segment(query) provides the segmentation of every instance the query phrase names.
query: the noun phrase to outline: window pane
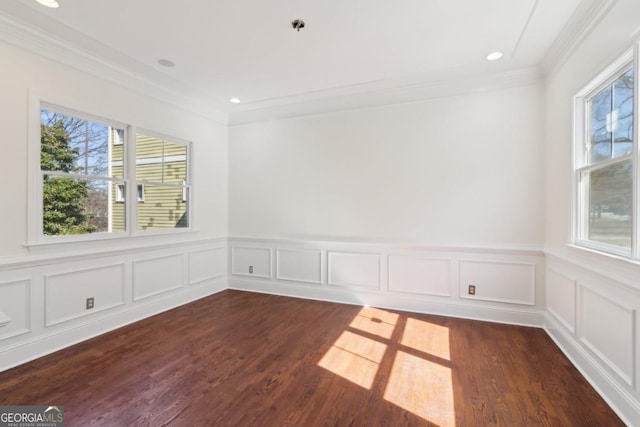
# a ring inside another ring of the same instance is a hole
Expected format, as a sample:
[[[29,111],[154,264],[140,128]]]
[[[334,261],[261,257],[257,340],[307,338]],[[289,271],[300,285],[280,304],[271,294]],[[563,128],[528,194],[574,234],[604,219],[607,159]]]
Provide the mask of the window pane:
[[[124,158],[125,154],[124,130],[120,129],[111,128],[111,143],[110,147],[111,151],[111,169],[107,176],[118,178],[124,178]]]
[[[171,229],[176,228],[188,228],[188,224],[187,207],[188,203],[183,199],[183,187],[174,187],[146,184],[144,186],[144,202],[138,203],[138,229],[143,230]]]
[[[163,154],[163,140],[158,138],[146,136],[141,134],[136,134],[136,179],[150,181],[163,182],[162,158]]]
[[[183,144],[179,144],[166,141],[164,147],[164,182],[176,184],[182,184],[182,182],[186,180],[187,172],[186,174],[187,156],[187,146]]]
[[[137,160],[136,179],[141,180],[176,184],[180,184],[187,179],[187,146],[183,144],[175,143],[154,137],[138,134],[136,137],[136,156]]]
[[[631,249],[632,223],[632,161],[625,161],[591,172],[584,172],[581,177],[582,181],[586,184],[583,188],[584,216],[588,240]]]
[[[633,113],[634,109],[633,70],[628,71],[614,82],[614,108],[613,115],[615,120],[612,124],[612,128],[614,141],[613,156],[616,157],[631,153],[633,145]]]
[[[111,217],[109,218],[110,224],[108,222],[108,231],[119,232],[125,231],[126,219],[125,213],[126,199],[126,184],[122,182],[110,182],[111,188]]]
[[[42,109],[40,114],[41,124],[41,169],[88,175],[122,177],[122,168],[112,171],[109,159],[109,148],[112,143],[115,134],[124,135],[124,129],[114,129],[106,125],[45,109]]]
[[[114,216],[117,210],[115,206],[120,206],[122,210],[122,218],[121,225],[115,224],[110,224],[109,209],[109,192],[111,191],[114,199],[113,181],[82,179],[44,175],[43,180],[43,235],[73,235],[124,230],[124,203],[114,204]]]
[[[591,136],[589,150],[589,157],[590,163],[593,163],[611,158],[612,150],[612,134],[610,130],[611,111],[611,86],[608,86],[597,93],[589,103]]]

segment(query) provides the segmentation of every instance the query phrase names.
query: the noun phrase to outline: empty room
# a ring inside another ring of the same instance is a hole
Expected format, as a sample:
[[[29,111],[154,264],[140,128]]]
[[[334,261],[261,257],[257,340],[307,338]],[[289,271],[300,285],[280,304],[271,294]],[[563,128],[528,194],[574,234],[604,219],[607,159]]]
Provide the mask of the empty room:
[[[65,426],[640,426],[640,155],[638,147],[640,40],[639,0],[504,0],[296,1],[3,0],[0,5],[0,127],[2,131],[0,251],[0,426]]]

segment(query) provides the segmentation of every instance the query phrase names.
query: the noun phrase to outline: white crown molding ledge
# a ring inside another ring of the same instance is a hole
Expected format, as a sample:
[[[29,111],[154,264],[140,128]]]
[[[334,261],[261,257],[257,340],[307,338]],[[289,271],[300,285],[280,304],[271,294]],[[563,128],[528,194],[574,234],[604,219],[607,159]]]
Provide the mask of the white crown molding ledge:
[[[390,105],[425,101],[429,99],[473,93],[479,93],[516,87],[540,84],[542,80],[542,72],[536,67],[515,70],[478,73],[470,69],[445,70],[435,73],[417,75],[328,89],[319,91],[247,103],[235,107],[229,113],[229,126],[262,121],[328,113],[347,110],[353,110]]]
[[[556,73],[564,64],[571,55],[617,2],[617,0],[583,0],[578,6],[570,19],[547,52],[541,63],[541,68],[547,77]]]

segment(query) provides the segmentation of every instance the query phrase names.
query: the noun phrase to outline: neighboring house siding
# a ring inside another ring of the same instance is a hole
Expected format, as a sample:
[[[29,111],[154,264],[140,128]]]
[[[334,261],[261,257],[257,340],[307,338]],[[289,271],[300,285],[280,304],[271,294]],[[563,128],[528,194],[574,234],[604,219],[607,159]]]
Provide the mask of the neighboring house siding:
[[[144,202],[139,202],[138,207],[138,229],[156,229],[173,228],[181,225],[180,222],[186,213],[186,202],[183,201],[183,192],[182,188],[172,187],[162,187],[149,184],[144,184]],[[186,176],[186,162],[182,161],[164,164],[165,172],[165,183],[183,184],[183,178],[179,178]],[[162,163],[145,165],[137,165],[137,174],[139,180],[156,181],[162,170]]]
[[[185,145],[164,142],[159,139],[138,135],[136,139],[136,179],[143,182],[143,201],[138,201],[138,230],[164,229],[187,226],[186,218],[187,210],[187,204],[183,199],[183,189],[179,187],[167,187],[146,183],[151,181],[159,183],[163,183],[183,185],[187,179],[186,149]],[[111,191],[112,213],[112,227],[113,231],[124,230],[125,220],[124,203],[116,201],[116,188]],[[112,160],[116,165],[120,165],[123,157],[123,145],[113,145],[112,150]],[[112,166],[113,176],[122,176],[122,166]],[[137,185],[133,184],[127,191],[138,192]]]

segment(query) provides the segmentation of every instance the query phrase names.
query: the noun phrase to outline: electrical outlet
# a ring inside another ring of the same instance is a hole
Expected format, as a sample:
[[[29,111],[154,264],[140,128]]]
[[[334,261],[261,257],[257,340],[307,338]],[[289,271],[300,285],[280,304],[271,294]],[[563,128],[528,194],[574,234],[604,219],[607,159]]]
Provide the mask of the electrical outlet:
[[[95,308],[94,307],[94,298],[92,297],[86,299],[86,308],[87,310]]]
[[[254,271],[253,266],[249,266],[249,273],[252,274],[253,274],[253,269]]]
[[[476,286],[474,285],[469,285],[468,288],[468,294],[471,295],[475,295],[476,293]]]

